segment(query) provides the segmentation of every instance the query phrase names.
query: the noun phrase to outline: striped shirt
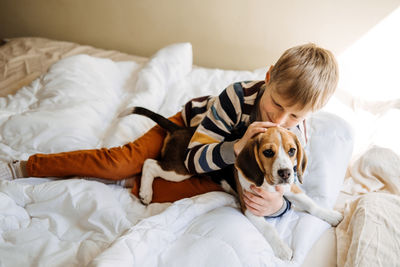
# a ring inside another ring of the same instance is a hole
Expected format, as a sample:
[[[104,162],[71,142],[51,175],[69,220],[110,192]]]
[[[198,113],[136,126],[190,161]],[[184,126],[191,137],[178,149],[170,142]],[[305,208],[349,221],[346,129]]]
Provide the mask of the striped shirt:
[[[239,82],[232,84],[222,91],[219,96],[207,96],[193,99],[187,103],[182,111],[182,116],[186,125],[197,128],[187,148],[186,153],[185,165],[190,172],[199,174],[219,170],[229,165],[234,164],[236,158],[233,147],[235,142],[242,137],[251,123],[256,120],[258,111],[257,104],[266,87],[264,81],[249,81],[245,82]],[[298,126],[291,130],[303,140],[303,136],[304,131],[303,127]]]

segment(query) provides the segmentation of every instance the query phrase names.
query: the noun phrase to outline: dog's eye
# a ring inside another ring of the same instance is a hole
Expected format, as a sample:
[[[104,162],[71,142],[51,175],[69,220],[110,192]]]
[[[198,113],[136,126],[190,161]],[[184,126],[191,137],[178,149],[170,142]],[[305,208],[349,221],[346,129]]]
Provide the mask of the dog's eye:
[[[294,148],[290,148],[288,152],[288,155],[292,157],[292,155],[293,157],[296,151],[296,149]]]
[[[268,150],[264,150],[263,153],[266,157],[270,157],[269,158],[274,156],[275,154],[273,150],[271,149],[266,149]]]

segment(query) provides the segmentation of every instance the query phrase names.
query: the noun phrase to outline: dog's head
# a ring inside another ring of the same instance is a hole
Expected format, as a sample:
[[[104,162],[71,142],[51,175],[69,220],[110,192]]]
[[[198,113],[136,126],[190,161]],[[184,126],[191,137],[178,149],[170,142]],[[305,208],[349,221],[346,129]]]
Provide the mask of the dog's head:
[[[302,146],[295,134],[281,127],[271,127],[265,132],[257,135],[248,142],[239,154],[235,163],[236,168],[241,171],[245,178],[257,186],[261,186],[266,181],[269,185],[288,184],[294,183],[294,169],[296,159],[297,161],[297,176],[300,183],[303,183],[303,176],[307,163],[307,159]]]

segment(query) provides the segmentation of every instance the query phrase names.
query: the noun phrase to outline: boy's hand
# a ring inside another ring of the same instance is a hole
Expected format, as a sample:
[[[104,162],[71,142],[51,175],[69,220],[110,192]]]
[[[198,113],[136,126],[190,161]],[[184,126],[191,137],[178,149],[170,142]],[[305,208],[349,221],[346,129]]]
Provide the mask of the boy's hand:
[[[238,155],[248,141],[257,134],[260,133],[264,132],[270,127],[277,126],[277,124],[271,122],[257,121],[252,123],[251,123],[242,138],[234,144],[234,151],[236,156]]]
[[[244,201],[247,209],[249,209],[254,215],[259,216],[268,216],[275,213],[282,207],[284,199],[283,200],[284,188],[280,186],[276,186],[276,192],[269,192],[261,188],[257,187],[253,185],[251,187],[252,192],[244,191]]]

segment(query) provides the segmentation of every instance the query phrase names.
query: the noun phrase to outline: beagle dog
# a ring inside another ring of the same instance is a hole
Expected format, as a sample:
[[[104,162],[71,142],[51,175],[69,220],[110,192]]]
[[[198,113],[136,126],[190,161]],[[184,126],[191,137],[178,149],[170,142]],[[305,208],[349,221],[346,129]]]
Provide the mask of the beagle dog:
[[[247,210],[243,200],[243,190],[249,191],[252,184],[271,192],[275,191],[275,186],[281,185],[285,188],[284,195],[291,203],[296,210],[306,212],[323,220],[335,227],[343,218],[342,214],[337,211],[320,207],[296,185],[296,174],[299,183],[303,183],[303,176],[307,163],[307,157],[303,148],[296,135],[286,129],[279,127],[271,127],[265,132],[257,135],[248,142],[237,157],[235,164],[235,170],[234,174],[237,182],[240,205],[243,213],[264,236],[271,246],[274,251],[275,255],[284,260],[290,260],[292,257],[292,251],[280,238],[278,233],[275,228],[262,217],[256,216]]]
[[[270,127],[266,132],[258,134],[249,141],[238,155],[234,166],[218,173],[214,177],[210,174],[215,181],[217,176],[222,186],[228,193],[232,193],[238,196],[241,209],[243,213],[263,235],[271,246],[276,256],[284,260],[289,260],[293,257],[291,248],[281,240],[277,231],[264,217],[256,216],[246,209],[243,198],[243,190],[249,191],[252,184],[269,191],[275,191],[275,186],[280,185],[284,186],[285,190],[284,196],[290,201],[296,210],[304,211],[325,221],[335,227],[344,217],[337,211],[320,207],[295,184],[296,174],[299,183],[303,183],[303,174],[307,164],[307,157],[301,144],[295,134],[281,127]],[[152,184],[155,177],[161,177],[165,180],[179,182],[194,176],[189,173],[184,164],[185,151],[196,128],[192,127],[182,127],[177,125],[160,115],[141,107],[136,107],[122,114],[138,114],[146,116],[153,120],[163,128],[167,130],[167,136],[164,141],[160,160],[147,159],[144,163],[139,194],[141,201],[145,204],[149,204],[152,199]]]

